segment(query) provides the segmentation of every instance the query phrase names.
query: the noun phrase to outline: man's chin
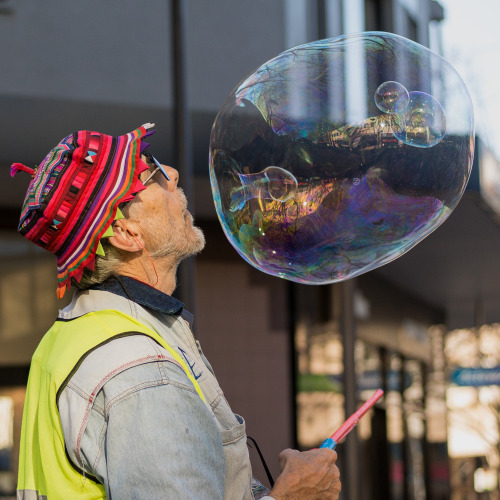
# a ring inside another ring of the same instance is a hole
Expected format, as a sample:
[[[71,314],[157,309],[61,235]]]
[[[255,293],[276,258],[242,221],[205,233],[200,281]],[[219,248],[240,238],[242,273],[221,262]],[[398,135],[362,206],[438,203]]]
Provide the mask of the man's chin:
[[[194,255],[199,253],[204,249],[206,242],[205,237],[203,231],[199,228],[195,226],[192,227],[193,234],[193,238],[191,247],[192,251],[189,255]]]
[[[193,225],[189,230],[185,240],[182,250],[179,248],[180,251],[178,255],[180,260],[183,260],[187,258],[195,255],[199,253],[204,249],[205,245],[205,238],[204,234],[201,229]]]

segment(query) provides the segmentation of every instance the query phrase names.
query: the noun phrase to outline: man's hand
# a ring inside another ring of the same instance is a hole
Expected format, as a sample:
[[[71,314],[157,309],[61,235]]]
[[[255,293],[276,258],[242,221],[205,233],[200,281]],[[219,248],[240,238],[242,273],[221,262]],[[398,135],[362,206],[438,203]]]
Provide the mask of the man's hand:
[[[269,495],[278,500],[338,500],[341,488],[340,473],[336,463],[337,453],[328,449],[319,449],[302,452],[296,450],[286,449],[279,455],[281,473]]]

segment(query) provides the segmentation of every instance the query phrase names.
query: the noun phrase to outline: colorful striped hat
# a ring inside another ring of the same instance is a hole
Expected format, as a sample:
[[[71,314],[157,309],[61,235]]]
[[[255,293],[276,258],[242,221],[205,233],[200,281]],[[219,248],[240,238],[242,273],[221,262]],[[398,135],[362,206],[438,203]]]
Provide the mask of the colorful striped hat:
[[[57,258],[58,276],[57,296],[62,298],[73,277],[79,283],[85,268],[94,269],[96,254],[105,256],[100,242],[101,238],[114,235],[111,226],[113,221],[123,217],[119,209],[119,204],[133,199],[134,195],[145,188],[138,178],[140,173],[150,167],[141,159],[141,152],[150,145],[142,139],[154,133],[151,129],[155,124],[146,124],[127,134],[115,137],[91,131],[80,131],[66,137],[45,157],[39,167],[33,169],[15,162],[10,169],[13,177],[20,169],[33,175],[24,201],[18,229],[23,236],[43,248],[55,254]]]

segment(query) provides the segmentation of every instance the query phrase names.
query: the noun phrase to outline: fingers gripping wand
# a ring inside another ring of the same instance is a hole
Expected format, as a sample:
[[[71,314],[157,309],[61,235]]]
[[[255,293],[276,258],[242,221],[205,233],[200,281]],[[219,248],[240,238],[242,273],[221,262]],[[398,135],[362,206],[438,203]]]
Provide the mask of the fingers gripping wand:
[[[339,442],[343,440],[350,431],[356,426],[359,421],[372,406],[382,397],[383,393],[382,389],[378,389],[364,404],[341,425],[339,429],[335,431],[332,435],[323,442],[320,448],[329,448],[333,450]]]

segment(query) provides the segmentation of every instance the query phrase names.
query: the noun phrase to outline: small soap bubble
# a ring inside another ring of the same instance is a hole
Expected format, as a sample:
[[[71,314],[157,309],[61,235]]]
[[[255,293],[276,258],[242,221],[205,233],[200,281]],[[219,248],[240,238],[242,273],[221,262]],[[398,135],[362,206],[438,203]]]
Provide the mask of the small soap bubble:
[[[241,182],[241,186],[234,188],[231,193],[231,211],[239,210],[252,199],[256,199],[260,201],[270,199],[281,202],[285,202],[295,195],[297,187],[297,181],[291,173],[281,167],[269,166],[261,172],[253,174],[237,174]]]
[[[400,114],[409,103],[409,92],[402,84],[395,81],[388,81],[381,84],[377,89],[374,98],[377,107],[384,113],[392,114],[396,112],[396,103],[398,103],[398,111]]]
[[[416,92],[409,92],[409,103],[402,103],[401,107],[396,103],[396,113],[393,117],[392,124],[392,130],[396,138],[409,145],[417,147],[428,148],[436,145],[444,138],[446,131],[446,116],[443,108],[437,100],[432,96],[424,92]]]
[[[286,51],[265,63],[236,86],[220,109],[213,126],[210,141],[210,178],[217,215],[227,238],[243,259],[263,272],[300,283],[323,284],[343,281],[388,263],[404,254],[443,223],[458,204],[469,178],[473,154],[473,116],[470,96],[462,80],[450,64],[429,49],[397,35],[378,32],[367,32],[309,43]]]

